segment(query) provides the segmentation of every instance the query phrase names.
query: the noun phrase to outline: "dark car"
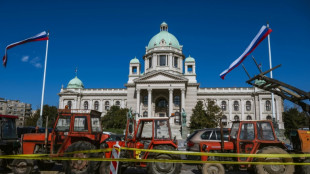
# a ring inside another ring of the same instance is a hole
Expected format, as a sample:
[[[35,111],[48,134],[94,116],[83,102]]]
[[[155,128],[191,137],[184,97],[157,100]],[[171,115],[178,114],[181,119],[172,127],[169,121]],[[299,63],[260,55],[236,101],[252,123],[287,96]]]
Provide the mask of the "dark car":
[[[205,129],[197,130],[192,133],[186,140],[186,150],[189,151],[199,152],[200,151],[199,146],[200,142],[207,142],[214,141],[216,142],[221,141],[221,135],[220,128],[207,128]],[[223,135],[224,141],[228,141],[229,139],[229,130],[231,130],[227,128],[223,128]],[[190,156],[187,158],[195,158],[194,156]],[[198,159],[198,156],[197,157]]]

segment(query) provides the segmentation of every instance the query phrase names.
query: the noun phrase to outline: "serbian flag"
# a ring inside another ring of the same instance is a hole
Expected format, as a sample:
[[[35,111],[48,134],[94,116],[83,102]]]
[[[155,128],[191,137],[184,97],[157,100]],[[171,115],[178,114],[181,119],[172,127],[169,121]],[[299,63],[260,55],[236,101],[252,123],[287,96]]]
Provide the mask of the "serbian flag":
[[[17,42],[11,44],[6,47],[5,51],[5,55],[3,57],[3,66],[6,67],[8,55],[7,57],[7,50],[16,46],[30,42],[39,41],[47,40],[49,39],[48,37],[48,33],[47,33],[44,31],[34,36],[24,40]]]
[[[220,75],[220,76],[224,81],[225,76],[232,70],[241,64],[247,56],[251,54],[258,45],[273,31],[271,29],[266,27],[267,26],[262,26],[262,27],[258,33],[255,37],[250,44],[239,58],[234,61],[229,67],[229,68],[223,71]]]

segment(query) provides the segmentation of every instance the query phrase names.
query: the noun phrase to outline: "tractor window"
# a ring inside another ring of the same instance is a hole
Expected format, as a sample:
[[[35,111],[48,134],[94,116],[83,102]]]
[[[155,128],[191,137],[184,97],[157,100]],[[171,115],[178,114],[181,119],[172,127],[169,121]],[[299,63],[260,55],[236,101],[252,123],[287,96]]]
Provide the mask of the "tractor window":
[[[154,138],[157,139],[170,139],[170,135],[169,131],[168,122],[167,120],[155,120]]]
[[[15,123],[15,119],[6,118],[2,118],[2,122],[0,122],[2,125],[2,138],[5,139],[15,139],[17,138],[16,127]]]
[[[70,123],[71,117],[69,116],[65,116],[67,117],[61,117],[59,118],[56,126],[56,130],[58,131],[62,131],[66,132],[64,131],[69,131],[70,127]]]
[[[257,123],[258,139],[261,140],[275,140],[275,139],[272,127],[271,127],[270,123],[266,122],[259,122]]]
[[[252,123],[245,123],[243,124],[242,125],[240,135],[240,140],[254,140],[255,136],[254,129],[254,124]]]
[[[85,116],[77,116],[75,117],[74,126],[74,131],[85,132],[89,131],[88,130],[87,117]]]
[[[139,131],[142,132],[141,135],[141,139],[152,139],[152,126],[153,122],[151,121],[145,121],[144,123],[143,121],[143,127],[140,127],[143,129]]]
[[[100,119],[98,118],[91,118],[91,120],[92,132],[102,132],[100,121]]]
[[[230,136],[232,139],[236,139],[238,133],[239,125],[241,123],[233,123],[231,130]]]

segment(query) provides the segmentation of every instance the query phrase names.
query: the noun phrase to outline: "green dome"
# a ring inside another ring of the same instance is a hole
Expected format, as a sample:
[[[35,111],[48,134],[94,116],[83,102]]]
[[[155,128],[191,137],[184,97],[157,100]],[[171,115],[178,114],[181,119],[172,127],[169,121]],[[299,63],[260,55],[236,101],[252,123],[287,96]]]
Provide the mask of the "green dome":
[[[189,55],[190,56],[186,58],[185,61],[186,62],[195,62],[195,59],[193,58]]]
[[[160,46],[170,46],[175,48],[180,49],[180,45],[176,37],[170,33],[168,31],[168,25],[164,22],[160,25],[161,31],[159,33],[152,37],[148,44],[147,50],[148,48],[148,50],[155,47]]]
[[[131,59],[130,63],[140,63],[138,59],[136,57],[132,59]]]
[[[67,86],[67,88],[84,88],[84,86],[82,82],[78,77],[77,79],[77,76],[71,80],[70,81]]]

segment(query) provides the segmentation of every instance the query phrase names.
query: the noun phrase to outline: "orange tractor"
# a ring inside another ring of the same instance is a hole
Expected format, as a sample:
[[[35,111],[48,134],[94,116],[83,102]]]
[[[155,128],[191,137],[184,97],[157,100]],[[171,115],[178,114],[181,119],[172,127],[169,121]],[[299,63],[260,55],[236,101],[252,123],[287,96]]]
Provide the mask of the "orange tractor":
[[[277,139],[272,122],[270,121],[235,121],[232,125],[229,142],[220,142],[214,143],[204,142],[200,144],[201,152],[223,152],[227,153],[248,154],[288,154],[286,146],[282,142]],[[294,165],[250,165],[241,164],[241,165],[212,163],[205,163],[201,168],[203,174],[224,174],[226,170],[232,170],[236,169],[241,170],[254,170],[258,174],[294,174]],[[293,158],[284,158],[268,157],[264,158],[242,157],[228,157],[202,156],[202,161],[224,161],[253,162],[293,162]]]
[[[174,137],[172,140],[169,118],[145,118],[141,119],[140,118],[136,126],[136,121],[133,117],[130,110],[127,116],[127,122],[125,138],[125,142],[121,144],[122,147],[131,148],[141,149],[145,149],[168,150],[173,151],[177,150],[177,143]],[[119,162],[118,173],[122,173],[127,167],[143,167],[147,169],[147,174],[180,174],[181,164],[179,163],[172,163],[148,162],[150,163],[142,162]],[[135,159],[159,159],[172,160],[179,159],[180,156],[161,153],[156,153],[146,152],[138,150],[129,150],[125,149],[120,151],[120,158]],[[108,174],[110,162],[103,162],[100,168],[100,174]],[[109,147],[112,147],[112,144],[109,144]],[[104,156],[110,156],[108,153]]]
[[[110,135],[103,134],[102,131],[100,119],[101,113],[93,110],[80,110],[60,109],[58,112],[58,116],[55,122],[54,128],[50,134],[46,131],[46,133],[30,133],[22,135],[21,140],[21,150],[22,154],[49,154],[53,157],[63,157],[61,156],[70,157],[84,158],[91,157],[100,157],[103,155],[99,153],[82,153],[68,154],[68,152],[97,149],[104,148],[103,146],[107,146],[105,141]],[[100,164],[98,161],[68,160],[63,162],[63,167],[66,173],[79,173],[77,174],[95,173],[98,171]],[[13,172],[16,174],[30,174],[35,164],[39,166],[39,168],[43,168],[47,169],[53,166],[55,161],[20,159],[15,159],[13,162]]]

